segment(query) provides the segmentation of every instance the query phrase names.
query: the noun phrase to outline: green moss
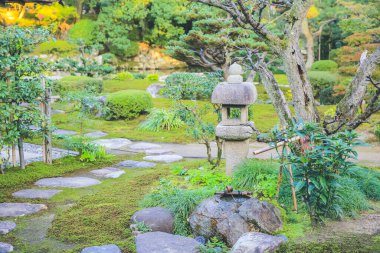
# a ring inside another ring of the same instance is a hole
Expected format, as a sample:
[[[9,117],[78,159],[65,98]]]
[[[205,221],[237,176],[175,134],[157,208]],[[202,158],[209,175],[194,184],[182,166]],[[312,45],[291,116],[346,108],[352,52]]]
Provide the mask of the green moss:
[[[56,81],[53,85],[53,91],[63,95],[68,92],[73,91],[92,91],[97,93],[101,93],[103,89],[103,80],[101,80],[85,76],[68,76]]]
[[[145,90],[154,82],[145,79],[143,80],[130,80],[126,81],[114,80],[108,80],[104,81],[104,92],[107,93],[117,92],[118,91],[131,89],[138,90]]]
[[[124,81],[129,81],[134,79],[134,76],[129,72],[121,72],[117,74],[113,79],[113,80]]]

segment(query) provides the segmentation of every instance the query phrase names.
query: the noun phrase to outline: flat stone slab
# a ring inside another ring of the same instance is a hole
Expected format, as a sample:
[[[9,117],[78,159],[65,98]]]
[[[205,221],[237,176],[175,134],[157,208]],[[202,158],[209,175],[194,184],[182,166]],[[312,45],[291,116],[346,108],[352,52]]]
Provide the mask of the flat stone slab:
[[[145,153],[148,155],[161,155],[168,154],[172,153],[172,150],[168,149],[148,149],[150,150],[145,150]]]
[[[124,171],[117,168],[107,167],[106,168],[95,170],[93,170],[90,172],[96,176],[106,178],[117,178],[126,173]]]
[[[130,140],[123,138],[114,138],[112,139],[104,139],[92,141],[92,143],[105,147],[107,149],[118,149],[131,144],[132,143]]]
[[[17,217],[32,214],[38,212],[42,210],[46,210],[48,206],[41,204],[20,203],[0,203],[0,217]]]
[[[179,161],[183,159],[183,157],[179,155],[159,155],[155,156],[145,156],[143,159],[145,160],[159,162],[170,163]]]
[[[13,246],[11,244],[0,242],[0,253],[4,253],[13,252]]]
[[[16,223],[11,221],[0,221],[0,234],[6,234],[10,232],[16,228]]]
[[[49,199],[60,192],[62,191],[60,190],[45,190],[31,189],[27,189],[25,190],[21,190],[13,193],[12,196],[18,198],[37,199]]]
[[[68,130],[58,129],[54,131],[53,130],[53,135],[76,135],[77,133],[78,132]]]
[[[149,232],[142,234],[138,235],[135,240],[136,244],[136,249],[137,253],[198,253],[199,251],[198,249],[200,245],[195,239],[171,234],[162,232]]]
[[[85,248],[80,252],[82,253],[121,253],[121,251],[117,245],[111,244],[107,244],[109,245],[97,246],[89,247]]]
[[[58,177],[54,178],[47,178],[39,180],[34,184],[40,187],[53,187],[72,188],[78,188],[91,186],[100,184],[101,182],[98,180],[86,177]]]
[[[151,149],[157,149],[161,148],[161,146],[157,144],[142,142],[141,143],[137,143],[130,146],[128,147],[132,150],[141,151]]]
[[[128,160],[121,162],[113,166],[116,166],[114,167],[129,168],[151,168],[156,166],[156,164],[154,163],[147,162],[141,161]]]
[[[61,110],[52,110],[51,113],[51,114],[55,115],[53,114],[65,114],[65,111]]]
[[[86,137],[91,138],[99,138],[107,136],[108,134],[101,131],[96,131],[94,132],[89,133],[83,135]]]

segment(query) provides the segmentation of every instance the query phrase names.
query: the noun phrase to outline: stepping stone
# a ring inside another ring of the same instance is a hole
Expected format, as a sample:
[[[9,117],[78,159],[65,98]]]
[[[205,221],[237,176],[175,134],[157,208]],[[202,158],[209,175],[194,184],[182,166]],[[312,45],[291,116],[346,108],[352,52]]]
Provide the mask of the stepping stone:
[[[107,244],[109,245],[97,246],[89,247],[85,248],[80,252],[82,253],[121,253],[121,251],[117,245],[111,244]]]
[[[161,155],[168,154],[172,153],[172,151],[168,149],[148,149],[150,150],[145,150],[145,153],[148,155]]]
[[[100,184],[101,182],[98,180],[86,177],[58,177],[54,178],[47,178],[39,180],[34,184],[40,187],[53,187],[72,188],[78,188],[91,186]]]
[[[76,135],[77,133],[78,132],[68,130],[58,129],[54,131],[53,130],[53,135]]]
[[[142,150],[153,149],[157,149],[161,148],[161,146],[157,144],[156,144],[141,142],[142,143],[137,143],[130,146],[129,148],[133,150],[139,151]]]
[[[83,135],[86,137],[91,138],[100,138],[108,135],[108,134],[101,131],[96,131],[94,132],[89,133]]]
[[[161,162],[170,163],[182,160],[183,158],[182,156],[178,155],[159,155],[155,156],[147,156],[142,159],[150,161]]]
[[[42,210],[46,210],[48,206],[41,204],[20,203],[0,203],[0,217],[17,217],[32,214],[38,212]]]
[[[0,221],[0,234],[6,234],[10,232],[16,228],[16,223],[11,221]]]
[[[13,246],[11,244],[0,242],[0,253],[4,253],[13,252]]]
[[[108,178],[117,178],[126,173],[124,171],[117,168],[107,167],[105,168],[96,170],[92,170],[91,173],[99,177]]]
[[[128,160],[121,162],[113,166],[116,166],[114,167],[129,168],[151,168],[157,166],[155,165],[157,164],[148,162],[140,161],[139,161]]]
[[[52,110],[51,113],[51,114],[55,115],[53,114],[65,114],[65,111],[61,110]]]
[[[104,139],[92,141],[92,143],[105,147],[107,149],[118,149],[131,144],[132,143],[130,140],[122,138],[115,138],[113,139]]]
[[[135,240],[137,253],[195,253],[199,252],[199,247],[200,245],[195,239],[177,235],[173,235],[168,233],[160,232],[149,232],[142,234],[138,235]]]
[[[49,199],[60,192],[62,191],[60,190],[45,190],[31,189],[27,189],[25,190],[21,190],[13,193],[12,196],[13,196],[17,198],[38,199]]]

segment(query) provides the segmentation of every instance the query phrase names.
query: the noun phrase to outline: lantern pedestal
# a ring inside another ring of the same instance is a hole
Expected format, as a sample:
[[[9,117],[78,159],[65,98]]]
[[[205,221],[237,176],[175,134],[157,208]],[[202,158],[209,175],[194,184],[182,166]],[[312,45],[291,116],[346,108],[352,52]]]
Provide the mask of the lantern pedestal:
[[[248,156],[249,148],[249,140],[244,140],[246,141],[224,141],[224,151],[226,162],[226,175],[231,176],[232,176],[234,168],[244,160]]]

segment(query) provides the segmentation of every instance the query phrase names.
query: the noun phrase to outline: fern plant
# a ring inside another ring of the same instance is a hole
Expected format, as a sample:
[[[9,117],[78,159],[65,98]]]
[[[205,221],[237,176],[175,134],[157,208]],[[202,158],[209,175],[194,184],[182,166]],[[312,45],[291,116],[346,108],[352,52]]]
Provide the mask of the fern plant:
[[[157,132],[161,130],[169,130],[176,129],[181,127],[185,124],[184,123],[177,114],[173,111],[171,111],[163,109],[152,109],[147,119],[147,120],[140,124],[139,129]]]

